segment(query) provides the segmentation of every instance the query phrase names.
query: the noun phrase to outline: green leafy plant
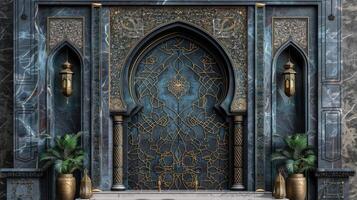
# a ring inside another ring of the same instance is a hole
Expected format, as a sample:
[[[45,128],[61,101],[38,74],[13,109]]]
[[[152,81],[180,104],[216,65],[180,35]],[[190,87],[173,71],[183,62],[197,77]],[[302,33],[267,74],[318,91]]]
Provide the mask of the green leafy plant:
[[[280,160],[285,162],[285,167],[288,173],[290,174],[303,173],[313,169],[315,169],[316,163],[316,156],[312,146],[308,146],[308,139],[306,134],[297,133],[297,134],[283,138],[286,146],[285,148],[276,150],[272,155],[272,161],[276,161]]]
[[[83,165],[84,153],[82,149],[78,144],[78,140],[81,134],[77,133],[78,134],[66,134],[62,136],[57,136],[55,139],[55,145],[51,148],[50,148],[44,153],[40,156],[40,161],[45,163],[45,166],[49,166],[53,165],[56,171],[61,174],[69,174],[73,173],[77,169],[82,169]]]

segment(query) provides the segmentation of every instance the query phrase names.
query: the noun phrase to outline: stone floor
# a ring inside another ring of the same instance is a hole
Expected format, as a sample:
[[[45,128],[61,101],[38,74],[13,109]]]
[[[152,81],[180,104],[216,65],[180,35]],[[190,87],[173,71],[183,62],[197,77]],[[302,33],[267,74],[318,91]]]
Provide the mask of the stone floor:
[[[245,192],[223,191],[164,191],[160,192],[154,191],[126,191],[120,192],[106,191],[94,193],[92,200],[264,200],[273,199],[271,192]]]

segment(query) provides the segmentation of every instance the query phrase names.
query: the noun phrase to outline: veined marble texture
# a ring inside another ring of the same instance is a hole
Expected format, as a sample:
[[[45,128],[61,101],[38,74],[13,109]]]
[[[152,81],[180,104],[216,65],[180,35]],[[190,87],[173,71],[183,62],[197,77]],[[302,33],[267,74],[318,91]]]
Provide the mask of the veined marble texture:
[[[342,25],[342,42],[343,76],[343,114],[342,123],[343,133],[342,144],[343,166],[356,170],[357,170],[357,99],[357,31],[357,0],[344,0],[342,10],[343,14]],[[350,178],[350,199],[357,199],[357,176],[355,176]]]
[[[13,96],[13,92],[12,87],[13,79],[12,44],[12,37],[13,39],[12,28],[13,23],[12,10],[13,0],[1,0],[0,3],[0,113],[2,113],[0,116],[0,168],[5,167],[12,167],[12,131],[13,123],[12,116],[13,102],[12,104]],[[5,189],[4,181],[0,178],[0,199],[5,199],[4,193]]]
[[[357,27],[357,0],[343,0],[343,12],[342,31],[343,39],[342,44],[343,52],[342,56],[344,69],[343,74],[343,116],[342,120],[343,138],[342,142],[344,167],[348,167],[356,170],[357,160],[357,104],[357,54],[357,35],[356,31]],[[12,149],[13,119],[13,81],[12,42],[13,36],[12,32],[13,28],[13,15],[12,8],[14,0],[0,0],[0,103],[0,167],[10,167],[12,160]],[[351,178],[351,182],[350,199],[357,199],[357,176]],[[0,199],[4,199],[3,192],[3,186],[0,178]]]

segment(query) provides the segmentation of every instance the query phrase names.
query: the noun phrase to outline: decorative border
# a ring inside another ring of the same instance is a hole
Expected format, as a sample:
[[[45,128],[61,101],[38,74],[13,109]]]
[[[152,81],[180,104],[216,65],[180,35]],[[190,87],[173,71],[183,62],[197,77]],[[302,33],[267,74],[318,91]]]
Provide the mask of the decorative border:
[[[0,172],[1,176],[5,178],[39,178],[43,176],[44,175],[44,171],[41,169],[28,169],[24,168],[22,169],[8,168],[4,168],[0,170]]]
[[[265,4],[256,4],[255,9],[255,73],[255,114],[254,112],[255,118],[255,189],[260,191],[261,190],[265,190],[265,169],[266,165],[265,160],[265,140],[264,127],[265,117],[264,119],[265,111],[265,97],[264,92],[265,88],[264,81],[264,67],[265,69],[264,60],[264,51],[265,23]]]
[[[90,162],[92,181],[92,185],[95,187],[100,187],[101,177],[102,173],[101,168],[102,156],[102,147],[101,149],[102,141],[101,134],[102,121],[100,120],[101,104],[102,91],[101,90],[101,71],[102,67],[101,58],[100,54],[102,49],[102,28],[102,15],[101,17],[102,10],[101,6],[92,4],[91,9],[91,45],[92,45],[91,52],[91,93],[90,95],[92,104],[90,105],[91,111],[91,123],[90,127],[91,133],[91,146],[88,148],[91,149],[91,162]]]
[[[317,169],[315,176],[321,178],[347,178],[355,175],[355,171],[349,169],[341,168],[336,168],[334,169]]]

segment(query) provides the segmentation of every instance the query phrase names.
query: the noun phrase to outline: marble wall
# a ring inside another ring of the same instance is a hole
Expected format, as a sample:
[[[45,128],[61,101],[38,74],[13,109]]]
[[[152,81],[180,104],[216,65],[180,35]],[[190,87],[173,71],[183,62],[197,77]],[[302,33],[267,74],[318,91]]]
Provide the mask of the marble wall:
[[[0,167],[11,167],[12,163],[12,132],[13,122],[12,118],[13,102],[13,92],[12,87],[13,77],[12,46],[12,37],[13,39],[12,30],[13,25],[12,18],[12,10],[13,0],[1,0],[0,3],[0,114]],[[0,179],[0,199],[4,199],[4,190],[5,192],[4,184],[2,179]]]
[[[348,167],[356,170],[357,160],[357,105],[356,107],[357,99],[357,31],[356,33],[357,26],[357,0],[343,0],[343,17],[342,28],[343,40],[342,44],[343,52],[343,65],[344,69],[343,78],[344,82],[343,91],[343,120],[342,124],[343,132],[343,149],[344,167]],[[12,29],[13,22],[12,12],[13,0],[0,0],[0,103],[0,161],[0,167],[11,167],[12,155],[12,131],[13,123],[12,119],[13,103],[13,91],[12,83],[13,79],[12,45]],[[357,199],[357,176],[351,178],[351,199]],[[0,199],[4,198],[3,193],[4,189],[0,178]]]
[[[342,25],[342,50],[343,68],[343,81],[344,79],[343,88],[343,118],[342,122],[343,134],[342,146],[344,166],[352,169],[357,170],[357,107],[357,36],[357,0],[344,0],[342,10],[343,14]],[[350,199],[357,199],[357,176],[355,176],[350,178],[351,184],[350,195]]]

